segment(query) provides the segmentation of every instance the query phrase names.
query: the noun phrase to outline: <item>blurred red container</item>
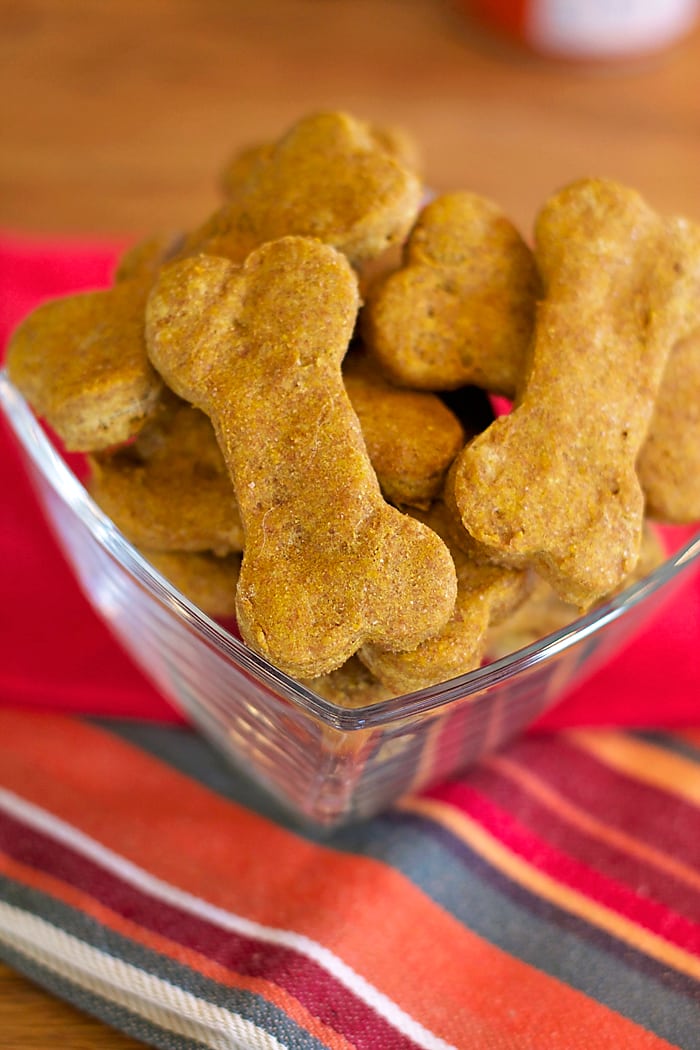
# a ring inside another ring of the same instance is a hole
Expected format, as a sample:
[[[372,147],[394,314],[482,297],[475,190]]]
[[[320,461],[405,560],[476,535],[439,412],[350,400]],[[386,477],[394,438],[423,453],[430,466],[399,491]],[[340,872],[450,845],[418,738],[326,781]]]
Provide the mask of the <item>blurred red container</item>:
[[[636,57],[660,51],[673,44],[690,31],[697,22],[700,11],[698,0],[461,0],[461,5],[482,22],[535,51],[553,57],[575,60],[612,60]]]

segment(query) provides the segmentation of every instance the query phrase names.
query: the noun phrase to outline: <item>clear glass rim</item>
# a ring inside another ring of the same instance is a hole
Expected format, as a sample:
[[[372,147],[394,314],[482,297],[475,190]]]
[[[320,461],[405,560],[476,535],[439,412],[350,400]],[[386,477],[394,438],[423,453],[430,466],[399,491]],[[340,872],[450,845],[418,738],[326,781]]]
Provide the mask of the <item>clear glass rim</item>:
[[[345,732],[400,723],[457,701],[465,701],[544,662],[594,634],[622,616],[700,560],[700,529],[649,575],[569,625],[517,651],[446,682],[362,707],[343,708],[324,698],[268,663],[184,597],[134,548],[98,506],[52,444],[28,404],[2,368],[0,372],[0,401],[14,436],[39,473],[72,510],[95,539],[154,598],[174,611],[209,645],[229,659],[233,658],[245,671],[292,703],[300,706],[331,727]]]

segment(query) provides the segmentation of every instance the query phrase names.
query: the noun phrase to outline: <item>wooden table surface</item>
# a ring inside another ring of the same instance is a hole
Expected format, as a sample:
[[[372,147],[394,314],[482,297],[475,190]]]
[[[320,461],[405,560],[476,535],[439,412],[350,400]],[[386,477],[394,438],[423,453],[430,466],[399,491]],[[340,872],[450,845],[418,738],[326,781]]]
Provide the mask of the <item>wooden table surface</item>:
[[[700,219],[700,35],[697,31],[663,54],[623,64],[591,66],[546,61],[497,43],[472,24],[447,0],[177,0],[0,0],[0,228],[35,234],[137,236],[160,229],[182,229],[200,221],[218,202],[217,176],[222,164],[236,148],[275,136],[310,110],[342,108],[375,122],[404,125],[421,143],[425,180],[436,189],[470,189],[494,198],[528,234],[537,208],[553,189],[584,174],[607,174],[637,187],[657,209]],[[141,1045],[51,998],[0,964],[0,1049],[43,1050],[53,1045],[75,1049],[127,1050]]]

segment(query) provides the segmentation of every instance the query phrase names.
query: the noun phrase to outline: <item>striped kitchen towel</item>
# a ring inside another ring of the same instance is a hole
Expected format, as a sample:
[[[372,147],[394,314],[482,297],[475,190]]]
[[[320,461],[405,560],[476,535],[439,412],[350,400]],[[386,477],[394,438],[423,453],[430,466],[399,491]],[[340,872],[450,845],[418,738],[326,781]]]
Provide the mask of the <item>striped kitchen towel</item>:
[[[5,709],[0,710],[0,957],[56,994],[154,1047],[289,1050],[473,1050],[629,1050],[700,1047],[700,729],[665,733],[580,729],[525,737],[471,771],[368,822],[322,837],[294,826],[187,727]]]

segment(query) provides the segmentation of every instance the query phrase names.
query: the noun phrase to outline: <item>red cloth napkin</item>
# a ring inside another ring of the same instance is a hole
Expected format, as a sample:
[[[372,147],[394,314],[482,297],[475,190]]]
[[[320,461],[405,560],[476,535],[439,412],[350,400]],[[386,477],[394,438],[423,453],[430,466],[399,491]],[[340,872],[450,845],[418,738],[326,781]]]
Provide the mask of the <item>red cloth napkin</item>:
[[[0,636],[0,704],[180,722],[182,716],[149,684],[88,605],[43,520],[4,422],[0,428],[0,470],[5,492],[0,520],[0,561],[2,565],[2,632]],[[698,724],[700,689],[700,577],[697,573],[621,654],[550,712],[539,722],[539,727],[550,729],[579,725],[681,726]],[[102,287],[110,282],[116,257],[128,242],[69,242],[0,235],[0,342],[3,346],[14,327],[28,312],[45,299],[83,289]]]

